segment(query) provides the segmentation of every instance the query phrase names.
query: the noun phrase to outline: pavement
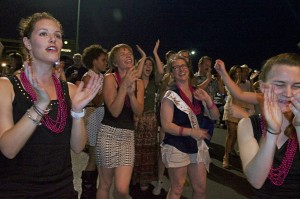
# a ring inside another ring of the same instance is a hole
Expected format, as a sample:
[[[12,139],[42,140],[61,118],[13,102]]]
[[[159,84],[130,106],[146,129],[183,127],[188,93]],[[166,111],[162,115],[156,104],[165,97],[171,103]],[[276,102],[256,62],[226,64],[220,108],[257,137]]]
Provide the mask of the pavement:
[[[240,158],[237,156],[231,156],[229,161],[230,163],[230,168],[225,170],[222,166],[222,161],[224,153],[224,145],[226,133],[226,129],[219,128],[215,128],[214,134],[211,141],[210,146],[209,144],[212,162],[210,166],[210,171],[207,177],[207,186],[206,199],[245,199],[250,198],[251,194],[251,187],[247,181],[242,171],[241,166]],[[88,157],[86,153],[82,152],[83,153],[77,154],[72,153],[72,160],[74,176],[74,185],[76,190],[81,194],[81,171],[85,168],[87,161]],[[183,193],[184,198],[192,199],[192,190],[191,186],[185,186]],[[164,181],[164,187],[166,190],[169,188],[170,184],[167,178],[165,176]],[[155,196],[149,196],[149,199],[155,198]],[[144,197],[141,199],[148,199],[148,197]],[[139,199],[141,198],[132,198],[135,199]],[[155,185],[155,182],[151,183]]]

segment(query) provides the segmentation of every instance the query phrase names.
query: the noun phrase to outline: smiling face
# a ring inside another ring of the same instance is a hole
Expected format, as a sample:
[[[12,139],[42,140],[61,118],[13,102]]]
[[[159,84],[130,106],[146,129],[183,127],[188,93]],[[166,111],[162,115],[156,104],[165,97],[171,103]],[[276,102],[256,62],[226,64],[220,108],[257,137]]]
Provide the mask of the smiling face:
[[[281,64],[275,64],[269,72],[266,77],[267,81],[266,83],[268,83],[274,86],[274,92],[275,94],[278,98],[278,102],[282,112],[289,112],[291,111],[289,107],[290,102],[291,98],[296,92],[300,92],[300,66],[292,66]]]
[[[151,60],[150,59],[146,59],[146,60],[143,67],[143,75],[147,77],[151,77],[150,76],[153,70],[153,64]]]
[[[52,64],[58,60],[59,60],[60,56],[60,52],[62,47],[62,35],[60,27],[60,25],[56,22],[50,19],[42,19],[38,21],[37,21],[31,34],[30,38],[24,37],[23,40],[26,47],[29,51],[31,57],[33,61],[38,62],[42,62],[50,64]]]
[[[119,49],[117,61],[117,66],[120,68],[125,69],[129,69],[133,67],[134,65],[134,58],[132,52],[127,48],[123,47]]]
[[[174,78],[176,82],[180,82],[187,81],[189,78],[189,69],[187,63],[184,59],[184,58],[177,58],[173,61],[172,62],[172,69]]]

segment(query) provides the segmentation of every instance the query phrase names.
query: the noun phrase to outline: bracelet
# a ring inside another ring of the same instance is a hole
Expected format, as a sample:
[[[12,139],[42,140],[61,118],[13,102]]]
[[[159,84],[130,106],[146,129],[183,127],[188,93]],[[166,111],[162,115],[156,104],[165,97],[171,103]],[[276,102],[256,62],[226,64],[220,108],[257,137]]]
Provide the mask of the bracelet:
[[[34,104],[33,107],[33,108],[37,113],[38,114],[42,117],[43,115],[47,115],[50,111],[51,109],[50,108],[46,108],[45,110],[42,109],[38,106]]]
[[[184,127],[180,126],[179,132],[179,136],[183,136],[183,131]]]
[[[29,108],[26,112],[26,113],[28,116],[28,118],[32,120],[36,125],[40,126],[42,123],[36,119],[35,119],[30,115]]]
[[[71,116],[75,119],[77,120],[85,116],[86,111],[84,107],[82,111],[83,112],[75,112],[71,110]]]
[[[212,104],[213,105],[207,106],[208,111],[209,110],[215,107],[216,106],[213,101]]]
[[[268,129],[266,131],[271,134],[274,135],[279,135],[281,132],[276,133],[272,132]]]

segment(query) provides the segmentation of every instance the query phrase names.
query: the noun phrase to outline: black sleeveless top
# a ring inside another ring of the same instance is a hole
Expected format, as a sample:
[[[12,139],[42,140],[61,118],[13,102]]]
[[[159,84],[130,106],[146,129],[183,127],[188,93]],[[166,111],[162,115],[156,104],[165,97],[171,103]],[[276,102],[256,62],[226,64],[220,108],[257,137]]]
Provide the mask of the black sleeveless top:
[[[190,136],[179,136],[173,135],[167,132],[166,131],[165,136],[165,137],[163,141],[164,144],[168,144],[175,147],[176,148],[182,152],[190,154],[198,152],[197,141],[193,138]],[[191,128],[191,124],[188,115],[184,112],[180,110],[174,105],[174,109],[173,120],[172,122],[180,126],[188,128]],[[200,129],[203,125],[202,123],[204,111],[204,107],[201,101],[198,102],[201,106],[201,112],[198,116],[196,114]],[[172,90],[180,96],[178,88],[177,87]],[[195,104],[195,98],[193,98],[193,104]]]
[[[118,117],[114,117],[110,112],[105,103],[104,106],[105,110],[104,117],[101,123],[112,127],[124,129],[134,130],[134,122],[133,120],[134,114],[131,107],[127,107],[124,100],[124,102],[123,109]],[[117,89],[119,89],[119,84],[118,87]],[[137,92],[137,91],[138,90],[134,91]]]
[[[70,149],[70,138],[72,121],[69,113],[70,109],[70,101],[67,83],[63,81],[61,81],[62,88],[64,93],[64,97],[67,101],[68,111],[68,116],[65,128],[63,132],[58,134],[52,132],[42,125],[37,127],[27,142],[14,159],[8,159],[0,152],[0,198],[69,198],[69,194],[74,191]],[[26,110],[30,108],[33,104],[29,95],[24,90],[18,78],[14,76],[10,78],[15,93],[15,97],[13,101],[13,115],[14,123],[16,123],[26,114]],[[51,101],[52,109],[49,113],[50,118],[56,118],[57,112],[57,100]]]
[[[280,186],[273,185],[268,177],[261,189],[257,189],[253,188],[253,192],[254,194],[253,198],[266,199],[283,199],[300,198],[300,161],[299,150],[297,149],[292,165],[288,174],[285,179],[283,184]],[[262,135],[262,131],[260,125],[260,119],[259,115],[254,115],[250,117],[252,123],[254,135],[258,143]],[[285,154],[288,143],[288,140],[280,149],[276,149],[275,154],[273,162],[273,167],[276,168],[280,165]]]

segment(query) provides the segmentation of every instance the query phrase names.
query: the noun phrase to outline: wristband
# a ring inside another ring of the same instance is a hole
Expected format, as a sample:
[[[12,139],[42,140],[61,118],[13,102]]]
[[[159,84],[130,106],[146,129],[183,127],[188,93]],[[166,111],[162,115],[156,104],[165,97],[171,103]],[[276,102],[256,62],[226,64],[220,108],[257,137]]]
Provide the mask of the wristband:
[[[183,131],[184,127],[180,126],[179,132],[179,136],[183,136]]]
[[[82,110],[82,112],[75,112],[71,110],[71,115],[75,120],[76,118],[76,120],[81,118],[85,116],[86,111],[84,107]]]

